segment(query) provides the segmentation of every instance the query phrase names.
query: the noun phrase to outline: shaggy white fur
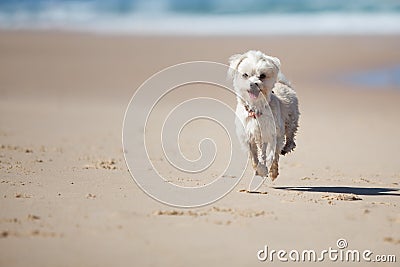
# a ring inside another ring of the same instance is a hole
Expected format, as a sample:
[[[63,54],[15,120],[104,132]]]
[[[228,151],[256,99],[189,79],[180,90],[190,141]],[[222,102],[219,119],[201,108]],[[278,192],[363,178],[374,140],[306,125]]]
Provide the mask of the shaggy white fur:
[[[237,134],[243,146],[249,153],[253,167],[257,175],[264,177],[270,176],[272,180],[276,179],[278,175],[278,163],[280,154],[284,155],[292,150],[296,147],[295,140],[295,135],[297,131],[299,115],[298,100],[295,92],[280,70],[280,59],[266,55],[259,51],[252,50],[242,54],[233,55],[229,60],[230,66],[229,74],[233,80],[233,84],[237,95],[236,122]]]

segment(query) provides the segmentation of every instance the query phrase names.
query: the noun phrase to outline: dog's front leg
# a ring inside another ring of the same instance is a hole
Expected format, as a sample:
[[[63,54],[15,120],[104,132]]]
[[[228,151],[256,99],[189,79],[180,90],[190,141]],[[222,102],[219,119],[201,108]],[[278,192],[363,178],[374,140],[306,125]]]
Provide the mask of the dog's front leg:
[[[257,170],[258,162],[259,164],[258,158],[257,147],[255,143],[251,142],[249,142],[249,154],[252,164],[253,169],[256,170]]]
[[[262,177],[268,177],[268,169],[266,166],[266,159],[264,151],[266,151],[265,150],[264,146],[266,145],[261,142],[256,142],[258,163],[256,170],[256,175],[258,175]]]
[[[278,177],[279,173],[279,164],[278,166],[279,158],[279,151],[276,151],[275,156],[273,160],[271,165],[269,174],[270,174],[272,181],[273,181]]]

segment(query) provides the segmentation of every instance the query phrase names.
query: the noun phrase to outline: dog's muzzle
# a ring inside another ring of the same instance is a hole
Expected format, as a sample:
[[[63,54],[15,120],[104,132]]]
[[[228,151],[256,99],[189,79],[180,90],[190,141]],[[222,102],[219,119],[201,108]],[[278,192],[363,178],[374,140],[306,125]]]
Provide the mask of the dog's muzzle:
[[[256,99],[258,96],[260,92],[260,90],[257,84],[255,83],[250,83],[250,89],[248,91],[249,95],[251,99]]]

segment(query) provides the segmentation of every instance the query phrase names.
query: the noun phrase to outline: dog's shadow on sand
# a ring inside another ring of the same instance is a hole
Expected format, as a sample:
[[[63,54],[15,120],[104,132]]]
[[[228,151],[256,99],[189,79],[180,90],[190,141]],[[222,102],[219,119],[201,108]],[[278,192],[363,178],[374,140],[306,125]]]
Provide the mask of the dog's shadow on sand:
[[[305,187],[299,186],[283,186],[281,187],[273,187],[274,189],[285,190],[304,192],[332,193],[353,194],[359,195],[370,196],[400,196],[400,189],[398,188],[386,188],[364,187],[347,187],[339,186],[341,187],[335,186],[309,186]],[[398,191],[399,193],[394,193]]]

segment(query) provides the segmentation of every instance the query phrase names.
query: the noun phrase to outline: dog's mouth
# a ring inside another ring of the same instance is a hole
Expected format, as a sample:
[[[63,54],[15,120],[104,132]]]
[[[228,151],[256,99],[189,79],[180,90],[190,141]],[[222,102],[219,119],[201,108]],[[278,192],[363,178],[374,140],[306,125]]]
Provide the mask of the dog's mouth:
[[[247,90],[251,99],[255,99],[259,96],[260,90],[258,89],[249,89],[251,90]]]

